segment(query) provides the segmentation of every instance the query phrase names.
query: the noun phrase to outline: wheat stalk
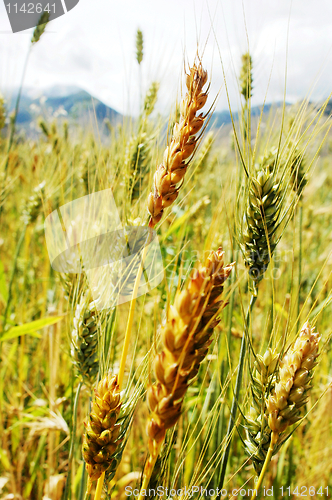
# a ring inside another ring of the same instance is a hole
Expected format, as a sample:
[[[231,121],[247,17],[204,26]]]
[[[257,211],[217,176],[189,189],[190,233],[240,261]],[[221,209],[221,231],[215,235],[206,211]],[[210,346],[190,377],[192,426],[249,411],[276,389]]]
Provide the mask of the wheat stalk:
[[[39,215],[41,210],[42,204],[42,197],[44,196],[45,180],[35,188],[32,195],[28,199],[23,208],[21,217],[24,223],[24,227],[19,238],[16,249],[14,257],[13,266],[8,287],[8,297],[5,309],[3,316],[2,325],[2,330],[4,333],[7,323],[7,318],[10,308],[12,297],[12,289],[14,281],[17,268],[17,263],[20,251],[25,238],[27,227],[35,222]]]
[[[128,156],[127,161],[129,168],[130,181],[129,184],[132,200],[138,199],[141,195],[144,178],[147,173],[150,160],[153,141],[155,137],[155,128],[152,133],[149,129],[147,119],[153,111],[158,98],[159,82],[152,82],[152,83],[146,94],[143,105],[143,109],[138,122],[138,133],[130,141],[128,149]]]

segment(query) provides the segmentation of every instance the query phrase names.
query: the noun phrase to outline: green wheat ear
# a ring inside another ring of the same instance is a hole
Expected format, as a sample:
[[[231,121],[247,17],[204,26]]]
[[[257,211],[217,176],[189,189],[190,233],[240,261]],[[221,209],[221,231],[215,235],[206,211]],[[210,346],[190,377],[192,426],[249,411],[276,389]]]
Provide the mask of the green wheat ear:
[[[153,112],[155,105],[157,101],[159,88],[160,84],[156,81],[153,81],[150,86],[150,87],[147,92],[144,101],[143,110],[143,114],[147,117]]]
[[[268,348],[263,356],[258,354],[254,364],[255,367],[251,375],[251,389],[252,397],[250,410],[245,417],[246,440],[244,442],[246,452],[251,459],[257,475],[261,472],[269,448],[270,442],[271,431],[268,426],[268,414],[266,406],[266,401],[276,382],[276,368],[279,357],[277,353]]]
[[[294,192],[296,192],[300,199],[302,197],[303,191],[308,181],[306,177],[306,159],[304,153],[296,149],[294,153],[293,152],[293,157],[290,168],[291,170],[291,185]]]
[[[32,44],[38,42],[45,31],[46,27],[47,23],[48,25],[50,15],[49,12],[44,11],[42,14],[34,31],[33,34],[31,41]]]
[[[46,182],[45,181],[40,184],[34,189],[33,193],[26,202],[22,212],[22,218],[25,225],[27,225],[35,222],[42,209],[42,198],[44,194],[44,190]]]
[[[257,284],[262,280],[276,246],[277,242],[276,232],[279,226],[279,222],[283,199],[283,192],[282,187],[278,181],[274,169],[271,173],[270,170],[261,164],[259,170],[249,181],[247,202],[243,222],[241,237],[241,247],[250,278]]]
[[[141,30],[139,29],[137,29],[136,36],[136,59],[139,65],[140,65],[143,59],[143,34]]]
[[[6,116],[6,110],[3,96],[0,95],[0,131],[5,126]]]
[[[75,314],[73,322],[74,326],[72,333],[72,337],[71,356],[79,374],[87,385],[92,386],[95,382],[99,370],[98,347],[98,335],[97,314],[93,303],[86,294],[82,294],[80,301],[76,304]]]
[[[286,166],[283,158],[278,158],[278,148],[271,148],[260,158],[248,180],[244,196],[244,212],[240,234],[240,245],[253,287],[253,292],[257,293],[257,285],[263,278],[282,233],[283,228],[288,224],[292,214],[292,208],[297,199],[296,192],[289,204],[286,203],[289,194],[288,186],[290,182],[290,168]]]
[[[241,60],[242,58],[242,64],[240,74],[240,92],[244,98],[247,102],[251,96],[252,97],[253,82],[252,67],[252,58],[248,51],[247,53],[243,54]]]

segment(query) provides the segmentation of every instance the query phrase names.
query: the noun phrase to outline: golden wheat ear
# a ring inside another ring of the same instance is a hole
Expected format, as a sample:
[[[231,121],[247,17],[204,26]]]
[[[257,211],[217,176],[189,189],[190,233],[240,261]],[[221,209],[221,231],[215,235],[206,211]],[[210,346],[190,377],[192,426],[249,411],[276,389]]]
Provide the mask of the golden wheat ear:
[[[96,390],[93,404],[93,408],[89,416],[89,421],[85,424],[86,430],[83,442],[83,456],[86,463],[87,470],[89,477],[89,485],[101,477],[103,473],[111,467],[121,441],[120,432],[122,427],[117,422],[121,408],[121,401],[119,387],[117,383],[117,377],[107,375],[100,381]]]
[[[154,186],[152,191],[148,197],[148,210],[151,216],[149,226],[153,228],[161,220],[164,209],[172,205],[177,197],[185,175],[187,168],[195,153],[199,138],[197,135],[202,128],[207,117],[203,113],[197,114],[204,106],[208,97],[208,93],[203,91],[203,87],[207,84],[208,77],[207,73],[203,68],[200,61],[198,65],[194,64],[186,76],[187,93],[181,104],[179,122],[174,125],[173,133],[170,144],[166,149],[163,156],[163,162],[157,168],[154,177]]]
[[[285,431],[287,427],[301,419],[301,409],[307,401],[307,394],[311,387],[312,371],[316,364],[316,360],[318,356],[318,347],[320,339],[320,335],[306,322],[303,327],[299,336],[292,347],[288,351],[283,358],[281,362],[278,374],[278,379],[273,392],[269,397],[267,404],[268,412],[268,424],[272,432],[272,438],[277,442],[281,433]]]
[[[252,378],[252,405],[249,413],[245,418],[245,425],[247,437],[245,444],[246,451],[252,460],[255,469],[259,477],[256,484],[252,500],[256,497],[271,458],[275,455],[291,434],[285,432],[287,428],[296,423],[302,418],[301,410],[308,400],[308,394],[311,387],[312,371],[316,364],[320,335],[306,322],[294,344],[290,347],[279,363],[277,368],[279,356],[269,348],[263,357],[257,354],[255,364],[256,370]]]
[[[211,252],[203,264],[199,263],[188,280],[183,290],[176,293],[174,303],[170,309],[168,317],[161,329],[162,352],[155,357],[154,364],[156,383],[148,387],[147,396],[148,404],[151,412],[146,428],[150,454],[144,470],[143,483],[139,500],[142,500],[142,491],[147,487],[156,462],[166,435],[167,429],[174,427],[181,415],[183,402],[187,389],[197,375],[201,362],[205,359],[212,341],[212,333],[219,322],[218,314],[226,304],[221,298],[223,291],[223,284],[231,273],[234,263],[224,266],[224,253],[220,247],[216,252]]]

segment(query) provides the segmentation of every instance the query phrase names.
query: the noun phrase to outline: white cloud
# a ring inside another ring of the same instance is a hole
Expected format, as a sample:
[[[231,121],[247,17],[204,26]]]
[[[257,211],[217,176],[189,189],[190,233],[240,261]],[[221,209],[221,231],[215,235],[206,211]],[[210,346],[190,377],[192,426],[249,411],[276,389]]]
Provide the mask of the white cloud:
[[[328,95],[332,87],[332,73],[328,70],[331,65],[332,29],[332,3],[328,0],[295,0],[291,3],[287,0],[182,0],[158,1],[154,0],[81,0],[72,11],[50,23],[47,32],[33,49],[26,77],[26,86],[41,88],[59,83],[80,86],[121,112],[137,112],[139,72],[135,58],[135,33],[138,26],[144,33],[144,59],[142,65],[143,89],[154,79],[161,80],[160,99],[160,109],[167,110],[174,102],[182,72],[184,57],[191,62],[195,55],[198,43],[200,51],[204,50],[203,60],[212,77],[211,93],[215,96],[223,82],[220,53],[223,59],[232,102],[236,105],[237,101],[235,73],[239,70],[241,53],[247,50],[247,31],[254,64],[254,103],[262,102],[270,79],[268,100],[282,100],[286,64],[287,32],[289,28],[287,94],[288,99],[296,99],[304,97],[315,82],[313,98],[319,99]],[[25,55],[28,49],[31,31],[12,35],[3,3],[0,3],[0,86],[19,85]],[[218,110],[227,107],[226,93],[222,90],[218,103]]]

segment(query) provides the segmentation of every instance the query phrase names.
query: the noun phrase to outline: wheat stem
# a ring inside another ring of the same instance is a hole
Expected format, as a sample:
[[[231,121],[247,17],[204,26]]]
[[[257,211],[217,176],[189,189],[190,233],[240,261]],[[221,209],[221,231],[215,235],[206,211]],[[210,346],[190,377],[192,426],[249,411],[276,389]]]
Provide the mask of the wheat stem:
[[[78,500],[82,500],[87,500],[87,492],[85,492],[85,483],[86,467],[86,463],[83,456],[83,466],[81,478],[80,482],[80,486]],[[91,412],[92,398],[92,396],[90,396],[89,403],[89,412]],[[83,495],[84,495],[84,499],[83,499]]]
[[[123,382],[126,360],[129,348],[130,339],[134,316],[136,301],[137,294],[140,282],[144,268],[144,262],[146,258],[149,243],[151,242],[152,236],[152,231],[149,231],[148,239],[143,249],[141,261],[135,281],[132,299],[130,304],[130,308],[127,323],[123,348],[121,358],[118,376],[118,383],[120,390]]]
[[[95,494],[95,500],[100,500],[105,476],[105,472],[104,471],[98,480],[97,485],[97,486]]]
[[[77,389],[74,402],[73,413],[73,426],[72,431],[70,448],[68,462],[68,469],[65,488],[64,496],[64,500],[67,500],[68,493],[69,489],[70,479],[71,468],[74,450],[75,437],[76,437],[77,418],[78,402],[80,393],[83,383],[84,382],[80,381],[78,386]]]
[[[123,382],[125,367],[130,343],[130,339],[134,316],[136,301],[137,294],[141,278],[143,273],[144,267],[144,262],[146,258],[149,243],[151,242],[153,232],[149,230],[149,235],[146,243],[143,249],[141,261],[135,281],[132,299],[130,305],[129,315],[128,317],[127,324],[121,358],[118,376],[118,384],[120,391]],[[98,480],[95,496],[94,500],[100,500],[102,489],[103,484],[105,476],[105,471]]]
[[[13,267],[9,283],[8,290],[8,297],[5,310],[3,317],[2,328],[2,332],[4,333],[7,322],[7,318],[9,311],[10,305],[12,298],[12,287],[13,285],[16,272],[18,259],[21,248],[24,241],[25,236],[26,232],[26,226],[25,226],[21,234],[16,247],[16,251],[14,257]]]
[[[257,299],[257,296],[251,295],[250,303],[249,305],[245,323],[245,331],[242,338],[239,362],[237,375],[231,409],[229,422],[226,436],[226,440],[227,446],[221,462],[221,470],[219,484],[219,489],[222,490],[224,482],[225,476],[232,438],[232,434],[235,423],[238,405],[238,400],[242,381],[242,377],[247,345],[246,338],[248,333],[252,310]]]
[[[147,489],[149,484],[152,473],[154,469],[155,464],[159,455],[162,445],[164,442],[164,437],[154,448],[153,452],[149,457],[144,470],[144,476],[142,485],[140,489],[140,493],[138,499],[139,500],[144,500],[144,498],[143,491]]]
[[[6,179],[7,172],[9,161],[9,155],[13,142],[15,131],[20,101],[26,73],[32,45],[30,44],[25,61],[23,69],[19,91],[17,96],[16,103],[11,125],[10,134],[7,150],[7,157],[4,169],[5,177],[5,181]]]
[[[14,138],[15,131],[20,101],[27,69],[31,51],[32,45],[30,44],[25,60],[22,74],[21,81],[17,97],[16,102],[14,113],[12,117],[10,130],[10,134],[7,149],[7,155],[6,162],[4,168],[4,173],[3,190],[5,189],[5,185],[7,177],[7,173],[9,164],[9,154],[11,150]],[[1,219],[3,205],[0,203],[0,217]]]
[[[85,488],[85,483],[86,465],[84,459],[83,462],[83,466],[81,478],[80,483],[79,494],[78,498],[79,500],[83,500],[83,496]]]
[[[300,201],[299,204],[299,252],[298,273],[299,273],[298,280],[298,291],[297,312],[297,329],[299,332],[300,326],[300,313],[301,291],[302,269],[302,243],[303,221],[303,208],[302,201]]]
[[[39,38],[34,40],[35,34],[38,30],[39,24],[34,31],[32,40],[28,50],[27,55],[25,59],[20,85],[17,97],[16,102],[15,108],[11,124],[10,133],[7,150],[7,157],[6,162],[4,168],[4,172],[3,191],[5,188],[5,184],[7,177],[7,173],[9,162],[9,154],[13,143],[18,113],[21,96],[27,69],[32,47],[33,42],[38,42],[40,37],[44,31],[45,27],[40,31]],[[0,222],[2,214],[3,206],[0,202]],[[49,13],[48,18],[47,23],[49,19]],[[42,16],[45,14],[43,12]],[[1,203],[1,197],[0,200]]]
[[[275,443],[277,442],[278,438],[278,433],[272,432],[271,441],[265,460],[260,474],[256,484],[255,487],[254,492],[251,498],[251,500],[253,500],[257,497],[258,491],[261,485],[265,475],[268,466],[271,460],[273,454]]]

